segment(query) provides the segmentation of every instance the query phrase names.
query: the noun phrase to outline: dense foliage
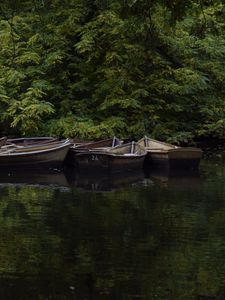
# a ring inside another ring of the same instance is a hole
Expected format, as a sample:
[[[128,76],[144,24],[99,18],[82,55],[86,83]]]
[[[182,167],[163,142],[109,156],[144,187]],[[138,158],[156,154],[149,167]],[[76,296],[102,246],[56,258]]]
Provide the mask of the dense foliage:
[[[223,84],[225,77],[224,67],[225,61],[225,9],[223,0],[160,0],[156,1],[142,0],[13,0],[0,2],[0,114],[1,134],[14,135],[45,134],[94,138],[100,138],[114,135],[139,137],[145,134],[172,141],[188,141],[204,136],[225,138],[225,88]]]

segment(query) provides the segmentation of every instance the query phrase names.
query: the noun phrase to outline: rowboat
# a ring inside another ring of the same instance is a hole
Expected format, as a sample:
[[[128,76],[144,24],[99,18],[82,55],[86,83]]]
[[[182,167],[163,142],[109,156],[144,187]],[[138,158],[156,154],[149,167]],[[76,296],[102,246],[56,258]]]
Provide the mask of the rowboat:
[[[102,147],[87,149],[81,152],[79,152],[74,155],[75,159],[80,171],[88,170],[91,171],[101,170],[102,171],[115,172],[129,170],[138,169],[142,169],[143,164],[146,154],[146,150],[135,142],[131,142],[124,144],[115,146],[110,148]]]
[[[70,148],[68,152],[67,156],[65,160],[66,165],[71,166],[77,166],[77,162],[76,155],[79,153],[89,152],[89,151],[94,149],[100,151],[105,151],[115,147],[122,144],[122,141],[116,137],[111,138],[97,141],[78,141],[77,139],[73,140],[73,144]]]
[[[3,169],[12,170],[20,168],[25,169],[38,168],[36,169],[51,168],[57,168],[61,167],[71,145],[70,141],[68,139],[55,143],[46,145],[42,145],[38,144],[31,147],[10,145],[2,146],[0,150],[0,166],[1,170]]]
[[[198,148],[192,147],[181,147],[149,138],[149,137],[145,136],[136,143],[144,147],[147,152],[146,159],[144,165],[146,166],[150,166],[170,169],[177,170],[181,169],[186,170],[197,170],[202,156],[202,150]]]

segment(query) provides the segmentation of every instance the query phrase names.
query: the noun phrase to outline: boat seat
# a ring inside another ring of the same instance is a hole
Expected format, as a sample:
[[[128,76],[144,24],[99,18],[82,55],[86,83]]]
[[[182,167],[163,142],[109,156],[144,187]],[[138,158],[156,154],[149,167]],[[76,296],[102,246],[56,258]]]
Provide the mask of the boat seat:
[[[175,149],[173,147],[169,147],[165,148],[161,147],[153,148],[155,147],[145,147],[145,149],[150,150],[164,150]]]
[[[167,149],[147,149],[147,152],[168,152],[170,150],[172,149],[165,150]]]
[[[99,147],[95,148],[89,149],[89,151],[107,151],[111,149],[111,147]]]

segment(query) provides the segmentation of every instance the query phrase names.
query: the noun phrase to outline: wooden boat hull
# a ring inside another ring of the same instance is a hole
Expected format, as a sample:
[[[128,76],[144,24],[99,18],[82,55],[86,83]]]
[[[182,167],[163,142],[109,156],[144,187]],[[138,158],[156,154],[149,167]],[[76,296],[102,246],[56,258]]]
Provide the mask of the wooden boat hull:
[[[34,169],[53,168],[59,168],[61,167],[71,145],[70,143],[64,143],[56,147],[53,147],[49,149],[45,149],[37,151],[19,152],[0,153],[0,169],[3,170],[7,169],[8,170],[18,170],[20,167],[22,172],[24,168],[25,169],[31,169],[36,168]]]
[[[103,171],[114,172],[129,170],[140,169],[143,167],[143,163],[146,155],[138,156],[113,155],[109,153],[98,152],[94,152],[90,153],[88,152],[86,153],[80,153],[75,156],[75,158],[74,163],[78,165],[80,171],[87,171],[85,170],[94,171],[99,170]]]
[[[162,167],[175,170],[175,169],[180,170],[178,169],[191,170],[197,170],[202,156],[202,152],[200,149],[196,148],[186,147],[188,148],[181,148],[166,150],[148,150],[147,148],[147,154],[145,163],[146,165],[150,165],[154,167]]]

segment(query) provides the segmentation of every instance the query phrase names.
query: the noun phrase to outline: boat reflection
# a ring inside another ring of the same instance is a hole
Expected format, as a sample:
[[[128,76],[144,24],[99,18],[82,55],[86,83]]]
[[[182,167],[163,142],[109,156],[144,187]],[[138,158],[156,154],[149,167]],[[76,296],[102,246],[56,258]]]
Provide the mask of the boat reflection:
[[[105,172],[101,173],[94,172],[88,173],[84,172],[80,172],[74,168],[68,168],[62,171],[56,171],[36,172],[27,171],[22,173],[18,171],[8,172],[0,172],[0,187],[13,184],[14,185],[26,185],[47,186],[53,188],[59,188],[79,189],[89,191],[112,191],[112,190],[125,188],[129,186],[138,184],[142,185],[146,185],[146,182],[144,173],[142,170],[133,172],[125,172],[117,173],[113,174]]]
[[[122,172],[114,173],[102,172],[104,173],[96,172],[79,172],[75,170],[67,170],[66,175],[68,181],[71,187],[80,189],[88,191],[110,191],[118,189],[122,189],[128,187],[139,184],[142,185],[145,179],[144,171],[140,170],[136,170],[132,172]]]
[[[132,186],[144,187],[148,187],[156,184],[162,187],[193,187],[197,185],[202,181],[199,172],[173,172],[160,169],[134,170],[134,171],[113,173],[103,172],[80,172],[74,168],[68,168],[60,172],[56,170],[41,172],[27,171],[22,173],[18,171],[10,172],[0,172],[0,186],[4,186],[9,184],[18,185],[33,185],[57,188],[80,189],[86,191],[113,191],[113,190],[129,188]]]
[[[200,173],[198,170],[194,171],[187,171],[183,170],[179,171],[178,170],[174,171],[156,168],[155,169],[151,168],[153,169],[147,169],[144,171],[145,177],[151,179],[154,183],[160,185],[161,187],[165,187],[184,188],[191,187],[191,188],[199,186],[201,179]]]
[[[51,170],[53,171],[40,172],[34,171],[27,171],[22,173],[18,171],[8,172],[0,172],[0,186],[2,185],[4,186],[8,184],[19,185],[33,185],[42,186],[57,187],[68,188],[70,187],[66,177],[63,172],[55,171]]]

